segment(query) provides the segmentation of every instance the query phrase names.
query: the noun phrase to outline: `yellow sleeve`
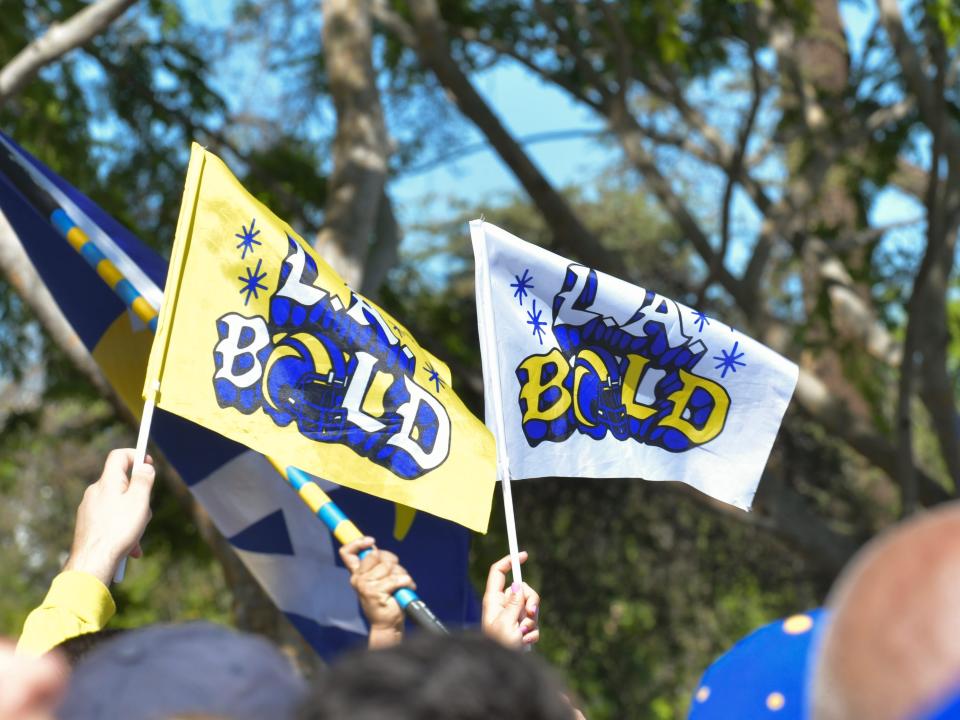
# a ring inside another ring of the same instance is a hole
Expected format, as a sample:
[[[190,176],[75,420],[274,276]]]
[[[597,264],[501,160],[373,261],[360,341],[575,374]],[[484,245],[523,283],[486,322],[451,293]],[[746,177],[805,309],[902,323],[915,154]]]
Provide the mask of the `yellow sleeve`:
[[[116,611],[115,605],[108,589],[100,580],[87,573],[76,571],[64,571],[55,578],[43,602],[28,615],[17,645],[17,654],[40,656],[65,640],[81,634],[97,631],[103,628]]]

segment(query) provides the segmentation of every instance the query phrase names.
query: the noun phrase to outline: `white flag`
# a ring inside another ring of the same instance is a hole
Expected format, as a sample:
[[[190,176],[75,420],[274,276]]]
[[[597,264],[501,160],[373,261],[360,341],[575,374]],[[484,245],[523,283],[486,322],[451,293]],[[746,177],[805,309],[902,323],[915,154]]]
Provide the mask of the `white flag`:
[[[663,296],[578,264],[524,241],[488,223],[474,220],[470,225],[476,262],[476,289],[486,402],[486,423],[496,437],[501,468],[512,479],[539,477],[632,477],[682,481],[722,501],[748,510],[798,377],[796,365],[724,323]]]

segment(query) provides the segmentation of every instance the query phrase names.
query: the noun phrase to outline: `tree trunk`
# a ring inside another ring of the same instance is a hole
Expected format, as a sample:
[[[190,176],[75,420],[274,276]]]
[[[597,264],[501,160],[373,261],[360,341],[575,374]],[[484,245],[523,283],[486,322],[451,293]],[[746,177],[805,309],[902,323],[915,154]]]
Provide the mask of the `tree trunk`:
[[[582,222],[566,200],[551,184],[495,114],[451,56],[445,27],[436,0],[411,0],[410,6],[414,20],[414,30],[418,41],[415,48],[424,64],[431,69],[439,81],[451,94],[462,113],[476,125],[510,169],[537,207],[551,231],[559,248],[598,269],[615,274],[623,268],[614,255],[604,248]]]
[[[316,240],[316,248],[352,288],[363,288],[365,269],[376,230],[380,203],[385,189],[390,149],[372,61],[372,29],[369,0],[323,0],[323,44],[327,75],[337,115],[337,126],[333,146],[334,165],[325,212],[325,223]]]

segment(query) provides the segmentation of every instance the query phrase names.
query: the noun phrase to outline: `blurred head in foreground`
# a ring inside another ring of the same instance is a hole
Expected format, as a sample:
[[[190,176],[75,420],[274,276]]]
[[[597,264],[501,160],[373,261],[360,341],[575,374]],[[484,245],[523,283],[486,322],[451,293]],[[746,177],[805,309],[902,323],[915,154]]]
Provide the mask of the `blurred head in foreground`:
[[[330,668],[320,680],[312,696],[302,709],[301,720],[445,720],[488,720],[492,718],[510,718],[516,720],[574,720],[574,710],[565,698],[563,685],[548,667],[537,657],[511,650],[484,636],[477,634],[442,636],[420,633],[389,649],[352,654]]]
[[[815,720],[838,720],[845,719],[902,720],[918,716],[957,688],[960,677],[960,503],[951,503],[913,518],[887,532],[868,544],[849,564],[835,584],[827,603],[833,614],[821,641],[814,674],[812,699]]]
[[[70,667],[74,666],[93,650],[111,640],[116,639],[119,635],[129,631],[119,628],[105,628],[98,631],[85,633],[69,638],[58,644],[55,648],[67,662]]]
[[[279,650],[262,638],[208,623],[187,623],[175,625],[156,625],[129,631],[93,649],[76,664],[59,716],[63,720],[92,720],[96,718],[123,718],[127,720],[153,720],[157,718],[222,717],[234,720],[288,720],[294,717],[305,693],[305,685],[287,659]]]
[[[69,676],[69,667],[61,654],[56,652],[37,657],[26,654],[16,655],[14,641],[0,637],[0,720],[52,720],[64,694]]]

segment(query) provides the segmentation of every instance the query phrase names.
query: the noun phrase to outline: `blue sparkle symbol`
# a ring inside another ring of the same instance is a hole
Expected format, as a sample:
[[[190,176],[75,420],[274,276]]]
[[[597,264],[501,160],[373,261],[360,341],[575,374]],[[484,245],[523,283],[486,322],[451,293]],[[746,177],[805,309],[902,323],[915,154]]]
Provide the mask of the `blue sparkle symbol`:
[[[729,353],[725,350],[721,350],[722,355],[712,357],[719,362],[714,369],[722,369],[721,378],[725,378],[727,371],[736,372],[738,366],[743,367],[747,364],[739,360],[744,356],[744,352],[737,352],[739,343],[737,340]]]
[[[532,326],[532,334],[537,337],[541,346],[543,343],[544,328],[547,323],[543,320],[541,318],[543,310],[537,310],[536,301],[534,298],[532,311],[527,311],[528,318],[527,324]]]
[[[433,367],[431,363],[428,362],[422,369],[428,373],[429,373],[428,382],[435,382],[436,392],[439,392],[441,388],[446,386],[446,384],[440,376],[438,370]]]
[[[518,275],[514,275],[516,282],[510,284],[511,287],[515,288],[514,297],[518,299],[519,303],[522,305],[524,297],[527,295],[529,290],[534,289],[532,282],[532,275],[529,274],[529,269],[524,269],[522,276]]]
[[[698,331],[702,333],[704,326],[709,326],[709,320],[703,311],[693,310],[692,313],[694,317],[694,324],[698,326]]]
[[[254,252],[254,245],[261,245],[262,243],[254,238],[261,233],[259,229],[255,230],[255,217],[251,222],[249,230],[246,225],[242,225],[242,232],[234,235],[242,241],[236,246],[238,249],[242,248],[242,255],[241,259],[244,259],[247,251]]]
[[[252,273],[249,267],[245,268],[247,277],[239,276],[237,277],[243,284],[239,292],[242,294],[247,293],[243,305],[247,305],[251,295],[259,300],[258,289],[267,290],[267,286],[260,283],[267,275],[266,271],[260,272],[262,260],[258,260],[256,268]]]

